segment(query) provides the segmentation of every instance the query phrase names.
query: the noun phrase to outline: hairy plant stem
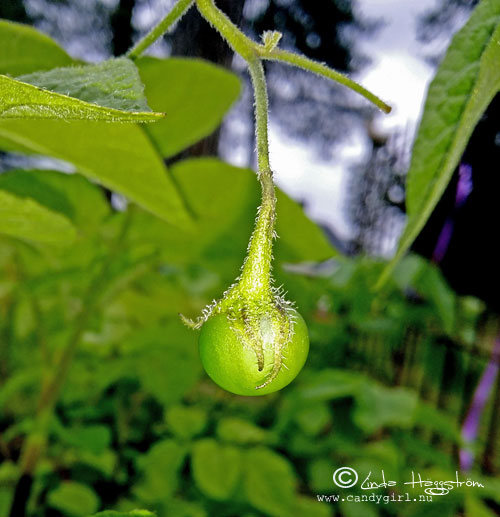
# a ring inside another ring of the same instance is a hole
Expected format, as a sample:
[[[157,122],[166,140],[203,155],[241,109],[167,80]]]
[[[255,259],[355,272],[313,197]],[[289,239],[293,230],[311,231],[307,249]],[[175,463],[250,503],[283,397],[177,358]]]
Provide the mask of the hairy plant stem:
[[[276,200],[272,172],[269,161],[268,130],[268,104],[267,89],[262,60],[270,60],[281,61],[298,67],[343,84],[370,101],[388,114],[392,108],[376,96],[349,78],[322,64],[302,56],[276,48],[281,36],[278,32],[268,32],[263,35],[263,45],[258,44],[243,34],[222,11],[217,8],[213,0],[196,0],[196,5],[203,17],[217,29],[233,50],[242,56],[247,63],[252,80],[255,102],[256,142],[259,176],[262,192],[262,202],[255,228],[250,241],[248,253],[239,281],[234,290],[240,289],[247,295],[252,296],[271,292],[271,275],[272,245],[274,234]],[[227,294],[231,296],[231,289]]]
[[[217,29],[233,50],[242,56],[247,63],[253,86],[255,105],[255,121],[256,143],[258,166],[258,174],[261,186],[262,201],[259,211],[254,231],[249,244],[248,253],[243,266],[241,275],[235,290],[250,298],[265,298],[270,296],[271,288],[272,242],[273,244],[276,204],[276,199],[272,172],[269,159],[268,126],[268,101],[266,80],[262,63],[257,51],[258,45],[239,30],[224,13],[217,8],[212,0],[196,0],[196,4],[201,14]]]
[[[266,82],[262,62],[254,57],[248,64],[253,86],[255,99],[256,141],[258,164],[258,173],[261,186],[262,200],[253,234],[250,241],[247,257],[243,266],[239,282],[241,289],[249,296],[266,296],[271,290],[272,247],[276,214],[276,198],[272,172],[269,159],[268,128],[268,102]]]
[[[378,97],[353,80],[343,74],[332,69],[324,64],[310,59],[306,57],[291,52],[276,48],[268,49],[264,46],[258,45],[258,53],[261,59],[283,62],[314,73],[317,75],[330,79],[347,87],[364,97],[386,113],[390,112],[392,108]]]
[[[211,25],[217,29],[233,50],[245,59],[248,63],[256,59],[278,61],[298,67],[339,83],[349,88],[364,97],[386,113],[390,112],[392,108],[377,96],[350,78],[330,68],[323,63],[315,61],[304,56],[280,49],[276,47],[281,36],[279,32],[268,31],[271,39],[262,45],[255,42],[249,38],[221,11],[215,5],[213,0],[178,0],[169,13],[145,36],[127,53],[127,57],[134,59],[138,58],[141,54],[161,37],[183,16],[194,2],[200,13]]]
[[[167,32],[175,22],[176,22],[184,15],[194,2],[194,0],[179,0],[159,23],[151,29],[151,31],[147,34],[128,51],[126,55],[131,59],[136,59],[150,46]]]
[[[19,517],[23,515],[31,484],[26,484],[26,477],[31,478],[38,462],[44,451],[54,410],[62,388],[67,379],[71,365],[89,321],[100,299],[100,295],[103,291],[102,286],[106,283],[110,268],[120,251],[130,223],[132,210],[130,208],[125,217],[121,230],[112,245],[104,263],[101,268],[90,283],[82,300],[82,308],[76,319],[74,328],[67,342],[58,359],[43,381],[40,395],[38,400],[33,429],[26,439],[22,448],[19,462],[20,468],[20,481],[23,480],[23,485],[28,487],[28,494],[16,489],[16,494],[12,503],[10,517]]]

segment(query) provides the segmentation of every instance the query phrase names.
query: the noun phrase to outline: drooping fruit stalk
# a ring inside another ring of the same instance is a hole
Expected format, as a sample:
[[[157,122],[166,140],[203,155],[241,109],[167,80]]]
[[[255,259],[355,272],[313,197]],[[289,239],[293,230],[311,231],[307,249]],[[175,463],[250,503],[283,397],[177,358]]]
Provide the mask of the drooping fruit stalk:
[[[232,392],[239,390],[241,394],[254,394],[273,383],[283,369],[288,368],[289,383],[302,367],[307,356],[308,342],[304,324],[300,328],[300,360],[295,360],[296,351],[291,350],[294,341],[296,321],[301,317],[274,287],[271,273],[273,243],[275,236],[276,198],[272,172],[269,161],[268,136],[268,103],[265,78],[262,63],[256,58],[248,63],[255,94],[255,109],[258,173],[261,187],[262,201],[239,278],[225,293],[222,299],[206,309],[202,318],[196,324],[184,319],[188,324],[196,328],[203,326],[200,343],[204,365],[210,376]],[[254,353],[239,364],[240,381],[235,387],[223,382],[229,377],[233,377],[226,367],[250,350]],[[224,319],[218,317],[217,334],[213,335],[212,325],[204,326],[217,315],[223,315]],[[216,348],[228,349],[229,342],[232,350],[220,357],[218,361],[212,360],[219,355]],[[285,351],[289,352],[290,365],[285,364]],[[207,332],[211,335],[210,343],[204,343]],[[250,380],[244,381],[249,372]],[[220,337],[221,344],[215,337]]]
[[[182,317],[185,323],[193,328],[201,328],[200,341],[200,353],[203,365],[212,379],[227,390],[244,395],[254,395],[268,393],[280,389],[293,380],[305,363],[309,347],[307,328],[301,316],[273,285],[272,274],[272,249],[275,236],[276,200],[272,171],[269,160],[268,131],[268,103],[266,82],[262,61],[266,59],[283,61],[342,83],[364,96],[385,111],[391,111],[389,106],[349,78],[309,59],[277,48],[281,34],[275,31],[268,31],[263,34],[263,44],[257,44],[245,35],[217,8],[212,0],[196,0],[196,5],[202,16],[214,26],[233,49],[247,62],[252,81],[255,101],[255,118],[258,170],[262,196],[262,201],[241,273],[236,281],[224,294],[222,299],[205,308],[202,316],[195,322]]]

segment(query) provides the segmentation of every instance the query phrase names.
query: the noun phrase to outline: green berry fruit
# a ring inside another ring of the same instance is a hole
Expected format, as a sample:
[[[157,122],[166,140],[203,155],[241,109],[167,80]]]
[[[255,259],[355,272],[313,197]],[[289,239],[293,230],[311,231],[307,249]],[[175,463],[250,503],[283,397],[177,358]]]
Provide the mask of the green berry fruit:
[[[267,394],[280,390],[291,382],[304,366],[309,350],[309,341],[307,327],[301,316],[296,310],[289,308],[286,315],[292,326],[289,339],[282,345],[282,325],[275,317],[261,316],[257,326],[257,331],[252,332],[252,339],[261,345],[262,353],[260,359],[256,350],[245,337],[245,328],[233,319],[229,319],[227,313],[220,313],[210,316],[203,324],[199,339],[199,347],[202,364],[213,381],[226,390],[239,395],[254,396]]]

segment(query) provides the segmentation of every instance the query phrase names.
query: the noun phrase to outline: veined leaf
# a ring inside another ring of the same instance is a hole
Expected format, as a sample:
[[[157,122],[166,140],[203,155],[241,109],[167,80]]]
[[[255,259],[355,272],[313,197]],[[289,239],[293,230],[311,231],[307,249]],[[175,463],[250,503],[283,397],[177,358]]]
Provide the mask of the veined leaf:
[[[21,198],[4,191],[0,190],[0,233],[31,241],[54,244],[69,244],[74,240],[76,232],[69,220],[61,215],[46,208],[29,198]]]
[[[141,77],[144,83],[148,101],[153,109],[167,113],[167,117],[155,124],[145,128],[153,140],[163,157],[171,157],[211,133],[219,125],[227,111],[239,95],[241,86],[238,78],[233,73],[202,60],[171,58],[162,60],[148,57],[142,58],[137,62]]]
[[[238,274],[255,221],[255,216],[260,200],[258,179],[253,171],[232,166],[214,158],[199,158],[180,161],[172,166],[171,171],[174,180],[186,197],[186,203],[196,216],[196,227],[191,234],[173,231],[161,221],[152,219],[148,214],[136,213],[129,233],[137,239],[160,246],[166,260],[171,263],[182,264],[194,262],[209,264],[227,276],[226,280],[230,281]],[[277,232],[280,237],[275,245],[276,268],[283,262],[318,261],[330,258],[335,252],[318,226],[306,217],[301,207],[277,189]]]
[[[149,504],[157,502],[167,501],[176,490],[179,482],[179,471],[184,463],[187,450],[186,446],[172,439],[166,439],[158,441],[149,449],[147,453],[138,458],[137,465],[142,474],[142,478],[135,486],[133,490],[136,497]]]
[[[55,489],[48,493],[47,499],[50,506],[59,510],[68,517],[82,517],[94,513],[98,509],[100,501],[94,490],[84,484],[72,481],[67,481],[62,483]]]
[[[34,201],[50,210],[58,212],[72,221],[74,208],[65,195],[60,190],[53,188],[45,182],[43,180],[44,171],[13,170],[0,174],[0,191],[7,192],[21,198],[30,198]],[[64,175],[69,177],[71,175]]]
[[[198,441],[194,444],[192,453],[191,466],[194,480],[199,489],[208,497],[220,501],[224,501],[229,499],[233,493],[240,477],[242,459],[240,450],[232,446],[223,445],[211,438],[206,438]]]
[[[66,174],[59,172],[47,170],[12,170],[0,175],[0,190],[7,191],[19,197],[28,197],[49,209],[60,213],[66,217],[83,233],[91,233],[98,226],[102,224],[102,220],[111,213],[111,208],[102,189],[78,174]]]
[[[106,124],[98,122],[75,121],[68,123],[60,121],[42,120],[0,120],[0,149],[32,153],[54,157],[72,163],[81,174],[123,194],[144,208],[174,225],[185,227],[190,224],[190,219],[176,184],[172,181],[163,162],[142,129],[138,125]]]
[[[359,391],[356,397],[356,406],[353,417],[356,424],[367,433],[372,433],[385,426],[398,426],[407,428],[413,424],[415,417],[418,399],[414,392],[406,388],[400,387],[394,388],[390,388],[370,382],[365,384]]]
[[[407,203],[408,223],[401,238],[398,251],[379,280],[379,286],[385,281],[395,265],[411,245],[425,224],[445,190],[460,159],[475,126],[500,87],[500,2],[496,0],[483,0],[475,9],[466,25],[456,34],[429,88],[424,111],[412,154],[412,159],[407,181]]]
[[[289,461],[269,448],[261,447],[255,447],[246,451],[243,463],[243,489],[247,499],[253,506],[267,515],[282,517],[293,515],[293,507],[295,500],[295,488],[296,480],[293,468]]]
[[[72,61],[71,57],[53,40],[46,35],[29,26],[4,20],[0,20],[0,47],[2,51],[0,54],[0,74],[8,74],[15,76],[32,72],[38,70],[42,70],[70,65]]]
[[[33,85],[105,107],[130,111],[150,111],[144,95],[144,88],[137,69],[133,62],[126,58],[109,59],[101,63],[81,66],[58,68],[44,72],[37,72],[21,76],[16,79]]]
[[[91,120],[115,122],[148,122],[163,117],[162,113],[151,112],[147,105],[137,69],[131,61],[125,58],[109,60],[99,64],[54,69],[46,72],[37,72],[14,79],[6,76],[0,76],[0,117],[5,118],[14,118],[80,120]]]
[[[174,405],[167,408],[165,415],[165,420],[171,432],[180,439],[188,440],[202,432],[207,423],[207,415],[205,411],[200,408],[180,405]]]

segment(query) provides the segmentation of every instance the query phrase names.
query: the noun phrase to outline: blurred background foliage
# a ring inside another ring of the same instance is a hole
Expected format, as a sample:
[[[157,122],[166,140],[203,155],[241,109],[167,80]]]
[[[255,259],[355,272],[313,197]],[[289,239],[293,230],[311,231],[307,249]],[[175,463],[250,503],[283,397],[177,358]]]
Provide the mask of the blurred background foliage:
[[[21,511],[14,517],[85,517],[103,509],[148,508],[160,517],[353,516],[491,516],[500,514],[499,389],[490,390],[472,447],[473,469],[462,474],[484,482],[484,490],[456,490],[432,503],[355,504],[318,502],[316,495],[342,492],[331,482],[334,469],[351,465],[363,480],[370,471],[379,482],[381,469],[388,480],[409,481],[413,470],[433,479],[454,479],[465,444],[461,430],[481,376],[493,357],[497,323],[494,292],[497,280],[490,263],[480,271],[489,294],[468,291],[459,281],[471,273],[461,269],[452,289],[423,244],[399,264],[384,290],[374,295],[371,290],[385,264],[379,258],[394,207],[404,213],[404,202],[386,194],[396,185],[403,190],[406,148],[373,136],[373,152],[360,185],[352,190],[354,219],[360,224],[355,244],[344,245],[305,216],[301,206],[279,191],[275,275],[308,321],[312,351],[302,374],[283,392],[260,398],[235,397],[218,388],[203,374],[197,352],[197,334],[180,325],[178,313],[195,316],[236,278],[243,259],[259,201],[258,183],[252,170],[230,166],[215,156],[236,145],[250,155],[253,147],[248,87],[235,75],[205,62],[182,58],[149,58],[138,63],[150,107],[169,113],[164,121],[138,129],[117,130],[112,126],[38,122],[1,121],[0,130],[1,163],[0,190],[64,215],[76,229],[75,240],[44,239],[27,227],[15,232],[5,223],[0,240],[0,516],[8,516],[13,500]],[[353,43],[357,31],[376,31],[378,21],[356,19],[350,2],[254,1],[221,1],[217,3],[251,35],[272,28],[284,31],[284,44],[345,71],[355,70],[365,62]],[[74,56],[91,60],[122,54],[148,25],[138,14],[142,9],[159,9],[159,2],[135,0],[74,2],[70,0],[15,0],[0,3],[0,17],[32,24],[56,38]],[[269,67],[271,103],[278,120],[295,136],[306,137],[314,124],[319,153],[339,142],[345,129],[370,119],[372,111],[355,107],[344,93],[284,69]],[[166,222],[113,192],[113,181],[127,181],[147,168],[168,176],[196,225],[187,232],[178,221]],[[212,30],[193,11],[156,51],[207,59],[238,71],[241,66]],[[72,59],[49,41],[13,40],[0,26],[0,40],[12,45],[0,59],[0,72],[14,75],[70,64]],[[48,420],[41,409],[43,389],[72,343],[71,369]],[[472,7],[473,2],[442,1],[443,7],[422,20],[424,38]],[[47,446],[31,472],[19,457],[28,440],[38,439]],[[218,126],[241,92],[247,103],[240,104],[221,131]],[[229,131],[234,117],[245,122],[249,128],[235,139]],[[427,233],[443,224],[440,218],[428,222]],[[137,145],[137,163],[126,151]],[[340,255],[339,248],[358,252],[353,256]],[[41,161],[40,153],[58,160]]]

